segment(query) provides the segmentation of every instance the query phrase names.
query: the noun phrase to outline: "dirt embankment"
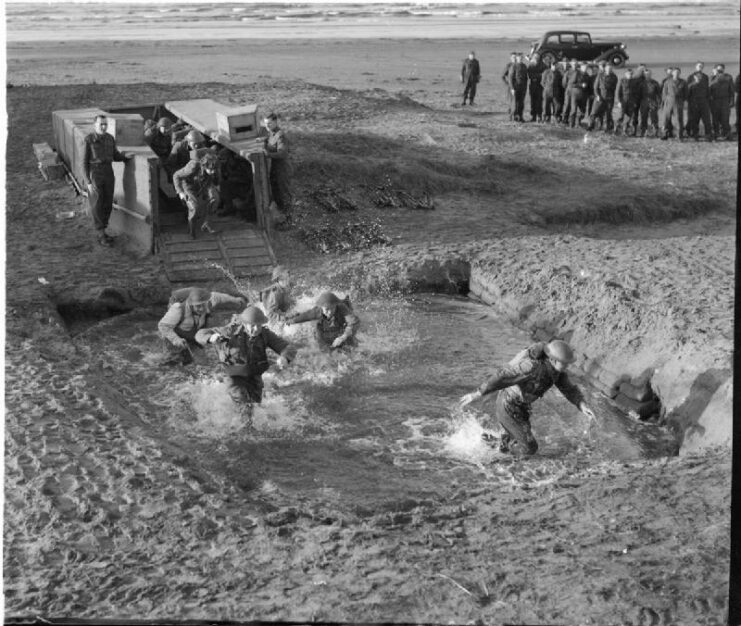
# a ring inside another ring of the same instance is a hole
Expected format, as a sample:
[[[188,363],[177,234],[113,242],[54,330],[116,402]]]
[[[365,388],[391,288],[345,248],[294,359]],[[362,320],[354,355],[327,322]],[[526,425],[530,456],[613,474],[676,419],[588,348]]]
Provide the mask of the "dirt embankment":
[[[461,113],[436,93],[424,105],[399,94],[335,90],[295,81],[269,81],[247,85],[152,85],[14,89],[9,92],[5,575],[6,611],[12,614],[191,618],[442,622],[446,621],[671,624],[721,623],[726,605],[731,457],[727,448],[666,460],[585,468],[577,460],[555,480],[544,480],[541,468],[513,463],[510,489],[465,484],[452,502],[411,502],[400,510],[372,515],[324,508],[277,493],[255,495],[200,473],[130,409],[137,394],[106,368],[94,371],[72,339],[56,305],[60,301],[98,303],[100,314],[161,301],[167,290],[156,258],[134,259],[119,247],[100,249],[72,191],[38,176],[30,143],[51,138],[50,110],[130,102],[133,90],[146,101],[205,96],[232,103],[256,99],[281,110],[294,143],[295,191],[299,200],[292,229],[276,234],[276,254],[304,284],[328,283],[354,291],[469,289],[528,328],[568,337],[578,349],[581,367],[608,391],[625,374],[634,388],[646,370],[673,423],[685,425],[686,441],[724,421],[724,383],[729,360],[736,152],[734,144],[678,144],[620,137],[589,140],[562,128],[502,123],[497,105]],[[375,205],[370,191],[387,183],[415,197],[430,195],[434,210]],[[335,212],[305,199],[320,185],[331,187],[355,208]],[[361,233],[382,234],[392,245],[358,250],[364,241],[348,237],[348,224]],[[332,234],[352,252],[319,254],[314,244]],[[59,208],[78,211],[74,220],[54,221]],[[713,180],[690,173],[701,159]]]

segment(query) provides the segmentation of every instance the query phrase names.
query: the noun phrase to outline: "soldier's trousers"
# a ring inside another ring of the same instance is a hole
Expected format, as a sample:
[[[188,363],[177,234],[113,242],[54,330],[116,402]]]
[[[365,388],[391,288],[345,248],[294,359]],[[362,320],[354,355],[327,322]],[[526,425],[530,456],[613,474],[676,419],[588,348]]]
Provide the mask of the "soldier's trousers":
[[[663,136],[667,137],[668,129],[672,129],[676,128],[680,139],[684,137],[684,108],[683,103],[675,101],[666,101],[663,107],[661,124]],[[672,120],[676,117],[676,123]]]
[[[476,81],[471,79],[467,81],[464,88],[463,97],[463,103],[465,104],[467,98],[472,105],[476,95],[477,87]]]
[[[648,123],[650,119],[651,126],[657,134],[659,125],[658,120],[658,103],[642,102],[640,106],[640,129],[642,133],[646,132]]]
[[[509,399],[503,394],[499,392],[496,402],[496,418],[505,431],[504,441],[509,442],[509,449],[512,454],[519,456],[534,455],[538,449],[538,444],[533,435],[530,422],[531,412],[530,404]]]
[[[225,380],[227,392],[236,403],[261,403],[263,394],[263,383],[261,374],[251,376],[226,376]]]
[[[552,117],[557,119],[561,117],[562,101],[558,98],[553,96],[553,94],[545,94],[543,98],[543,109],[544,119],[549,122]]]
[[[113,198],[114,194],[115,180],[112,168],[109,164],[109,166],[91,170],[91,181],[96,191],[96,196],[90,207],[95,229],[103,232],[108,225],[113,205]]]
[[[514,99],[511,91],[508,86],[505,89],[505,101],[507,105],[507,110],[509,122],[513,120],[514,103]]]
[[[579,116],[579,120],[586,116],[587,97],[582,89],[576,89],[572,88],[570,95],[570,103],[569,107],[570,111],[569,118],[569,123],[571,127],[576,127],[577,115]]]
[[[697,137],[699,134],[699,125],[702,121],[705,136],[708,137],[712,135],[712,129],[710,119],[710,109],[708,104],[705,100],[698,102],[688,101],[687,132],[692,137]]]
[[[537,120],[542,119],[543,113],[543,91],[542,86],[538,83],[531,82],[529,87],[530,99],[530,113],[533,120]]]
[[[730,106],[727,101],[715,102],[711,102],[711,110],[713,133],[716,136],[720,136],[727,137],[730,133]]]
[[[290,175],[288,163],[282,160],[271,160],[269,178],[272,199],[276,204],[281,212],[286,213],[290,212],[292,199],[290,184]]]
[[[219,190],[214,186],[210,186],[203,194],[198,196],[192,195],[188,195],[186,200],[188,220],[195,228],[199,221],[206,219],[209,214],[213,212],[220,202]]]
[[[514,107],[513,116],[514,120],[518,121],[522,121],[523,116],[525,99],[527,91],[527,85],[521,87],[516,87],[514,95]]]
[[[635,102],[629,100],[628,102],[623,102],[620,111],[620,116],[617,121],[617,127],[627,134],[628,128],[632,126],[634,135],[638,125],[638,119],[639,109]]]
[[[589,118],[589,126],[593,127],[595,119],[601,116],[604,117],[605,121],[604,127],[605,131],[612,131],[614,127],[613,113],[612,113],[614,105],[614,100],[609,100],[601,99],[596,101],[595,99],[593,108]]]

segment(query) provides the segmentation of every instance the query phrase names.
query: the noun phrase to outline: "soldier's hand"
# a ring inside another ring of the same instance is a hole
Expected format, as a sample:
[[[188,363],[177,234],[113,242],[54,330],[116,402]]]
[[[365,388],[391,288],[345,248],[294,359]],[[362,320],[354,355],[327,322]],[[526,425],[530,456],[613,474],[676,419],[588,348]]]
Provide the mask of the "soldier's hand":
[[[185,193],[181,192],[179,194],[178,192],[178,197],[184,202],[187,200],[186,195]]]
[[[283,356],[279,356],[276,362],[277,367],[281,370],[285,368],[288,364],[288,363],[287,359]]]
[[[215,334],[210,335],[207,342],[212,344],[216,343],[222,339],[222,335],[218,333],[213,333]]]
[[[334,348],[338,348],[339,347],[344,343],[344,339],[341,337],[337,337],[332,343],[332,347]]]
[[[462,408],[466,406],[472,402],[480,398],[482,395],[478,390],[467,394],[462,397],[459,402],[459,406]]]
[[[187,347],[187,342],[184,338],[180,337],[177,337],[177,341],[173,341],[173,344],[178,348],[183,349]]]

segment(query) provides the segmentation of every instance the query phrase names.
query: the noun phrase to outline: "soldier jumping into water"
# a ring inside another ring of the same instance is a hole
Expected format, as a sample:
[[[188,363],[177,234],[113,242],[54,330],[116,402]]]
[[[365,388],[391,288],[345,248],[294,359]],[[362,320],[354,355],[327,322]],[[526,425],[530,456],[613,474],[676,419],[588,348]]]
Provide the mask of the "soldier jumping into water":
[[[532,403],[543,396],[553,385],[592,422],[596,416],[586,404],[579,388],[570,381],[566,373],[569,364],[575,360],[572,349],[565,341],[555,340],[547,344],[537,343],[520,353],[507,365],[498,369],[490,379],[473,392],[467,394],[461,398],[460,407],[465,406],[487,394],[501,390],[496,400],[496,418],[505,431],[500,442],[500,452],[509,452],[519,457],[533,455],[538,451],[538,444],[533,435],[530,420]]]

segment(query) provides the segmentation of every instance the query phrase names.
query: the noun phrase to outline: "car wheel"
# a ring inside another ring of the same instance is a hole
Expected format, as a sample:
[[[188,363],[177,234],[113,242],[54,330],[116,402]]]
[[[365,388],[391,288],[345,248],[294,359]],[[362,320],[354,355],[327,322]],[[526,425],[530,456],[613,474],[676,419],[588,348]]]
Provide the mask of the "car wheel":
[[[555,62],[557,60],[555,56],[552,52],[545,52],[541,57],[541,59],[542,63],[548,67],[550,67],[551,63]]]
[[[618,53],[614,53],[610,58],[610,61],[614,68],[619,68],[624,65],[626,60],[624,56]]]

